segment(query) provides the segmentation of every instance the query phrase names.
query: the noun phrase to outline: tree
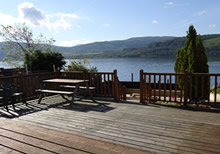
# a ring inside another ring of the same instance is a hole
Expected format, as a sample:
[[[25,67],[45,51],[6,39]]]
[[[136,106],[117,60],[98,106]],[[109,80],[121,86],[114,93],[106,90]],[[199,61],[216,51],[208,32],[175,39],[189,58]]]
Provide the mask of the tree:
[[[189,74],[194,73],[208,73],[209,71],[208,60],[206,54],[205,49],[203,45],[202,40],[200,35],[197,35],[197,33],[193,25],[190,25],[187,34],[186,39],[185,46],[180,49],[178,49],[177,54],[177,56],[175,64],[174,69],[176,73],[182,73],[186,70],[187,70]],[[198,92],[197,97],[200,98],[202,94],[201,93],[201,85],[202,79],[198,79],[198,86],[196,87]],[[195,77],[193,77],[192,80],[192,96],[194,99],[198,99],[195,96]],[[208,94],[208,90],[209,86],[207,84],[208,78],[205,78],[205,90],[204,90],[206,95]],[[183,87],[181,86],[183,82],[184,81],[179,78],[178,79],[178,84],[183,90]]]
[[[74,61],[70,61],[70,64],[68,66],[67,71],[79,71],[94,72],[98,72],[97,67],[92,67],[91,68],[90,63],[87,59],[83,59],[83,60]]]
[[[64,58],[61,53],[55,52],[42,52],[39,50],[37,50],[32,53],[33,54],[27,53],[25,55],[24,64],[28,66],[31,71],[43,71],[41,70],[48,71],[53,71],[53,65],[55,65],[56,69],[59,70],[63,69],[63,68],[66,63],[66,60],[65,62]]]
[[[9,51],[3,60],[3,61],[12,66],[19,66],[19,63],[24,60],[24,57],[26,53],[32,53],[37,50],[46,51],[55,51],[55,48],[52,46],[55,41],[54,39],[47,39],[41,34],[36,37],[34,37],[32,30],[27,26],[24,24],[15,24],[14,26],[8,25],[7,26],[1,25],[0,35],[3,39],[5,41],[4,44],[3,49],[7,51]]]

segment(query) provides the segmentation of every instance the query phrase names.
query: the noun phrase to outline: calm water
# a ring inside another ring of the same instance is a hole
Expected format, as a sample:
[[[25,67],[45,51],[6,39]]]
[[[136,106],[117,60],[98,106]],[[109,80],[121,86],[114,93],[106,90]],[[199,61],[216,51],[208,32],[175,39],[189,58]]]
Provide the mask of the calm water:
[[[135,74],[134,75],[134,81],[139,81],[139,70],[142,69],[146,72],[165,72],[170,73],[174,72],[174,65],[175,59],[171,59],[153,58],[109,58],[107,59],[90,59],[90,65],[92,66],[96,66],[100,72],[111,72],[115,69],[117,69],[120,82],[121,81],[131,81],[131,73]],[[220,73],[220,61],[209,61],[209,67],[210,73]],[[3,67],[2,63],[0,63],[0,67]]]
[[[162,72],[173,73],[174,71],[174,67],[175,59],[171,59],[151,58],[115,58],[113,59],[91,59],[90,61],[92,66],[96,66],[98,69],[98,71],[105,72],[114,71],[112,70],[117,69],[120,82],[121,81],[131,81],[131,73],[135,74],[134,75],[134,81],[139,81],[139,70],[142,69],[146,72]],[[220,61],[209,61],[209,69],[210,73],[220,73]]]

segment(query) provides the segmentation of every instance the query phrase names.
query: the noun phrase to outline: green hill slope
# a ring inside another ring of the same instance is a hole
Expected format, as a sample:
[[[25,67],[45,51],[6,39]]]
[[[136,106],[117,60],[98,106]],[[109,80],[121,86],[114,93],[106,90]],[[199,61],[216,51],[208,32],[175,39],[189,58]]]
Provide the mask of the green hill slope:
[[[105,53],[100,55],[96,55],[97,58],[97,56],[102,57],[176,57],[176,55],[177,49],[183,47],[185,43],[186,38],[184,37],[177,37],[179,38],[170,39],[162,41],[152,43],[144,47],[133,49],[125,49],[122,51],[117,51],[110,53]],[[205,49],[206,47],[206,52],[208,57],[216,57],[216,56],[220,58],[220,34],[216,34],[212,35],[203,35],[202,37],[204,45]],[[87,55],[91,57],[93,56],[89,55]]]
[[[185,43],[186,37],[174,37],[166,36],[164,37],[143,37],[131,38],[126,40],[112,41],[98,42],[70,47],[65,47],[55,46],[56,50],[61,53],[67,58],[78,58],[82,57],[95,58],[104,58],[127,57],[165,57],[163,58],[170,57],[176,57],[177,49],[182,47]],[[214,34],[210,35],[203,35],[202,37],[203,41],[208,57],[216,57],[220,58],[220,34]],[[6,52],[0,49],[0,58],[2,58]],[[0,48],[2,44],[0,41]]]

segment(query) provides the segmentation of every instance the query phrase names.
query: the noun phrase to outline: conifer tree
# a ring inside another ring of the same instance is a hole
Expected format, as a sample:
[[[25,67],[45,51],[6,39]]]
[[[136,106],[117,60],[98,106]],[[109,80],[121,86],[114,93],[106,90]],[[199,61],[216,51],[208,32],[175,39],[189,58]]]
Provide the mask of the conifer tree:
[[[175,64],[174,69],[176,73],[183,73],[186,69],[190,75],[191,72],[192,73],[208,73],[209,71],[208,60],[206,54],[205,49],[203,45],[202,40],[200,35],[197,35],[197,33],[193,25],[190,25],[187,34],[186,39],[185,46],[180,49],[178,49],[177,54],[177,56]],[[192,97],[193,99],[197,99],[200,98],[202,94],[201,93],[201,85],[202,79],[200,78],[198,79],[197,94],[197,98],[195,96],[195,77],[193,77],[192,80]],[[208,79],[206,76],[204,86],[205,97],[204,95],[203,97],[207,98],[208,94]],[[183,89],[183,87],[181,86],[183,82],[184,81],[179,78],[178,79],[178,83],[179,87]]]

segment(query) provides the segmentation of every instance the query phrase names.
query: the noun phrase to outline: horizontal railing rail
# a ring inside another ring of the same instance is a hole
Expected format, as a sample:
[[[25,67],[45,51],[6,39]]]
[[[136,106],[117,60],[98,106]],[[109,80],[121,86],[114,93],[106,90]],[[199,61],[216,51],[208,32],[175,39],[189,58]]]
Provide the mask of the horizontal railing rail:
[[[27,75],[18,75],[14,76],[0,77],[0,83],[5,82],[20,85],[22,86],[27,99],[28,100],[35,99],[39,97],[38,91],[37,93],[36,90],[41,88],[41,84],[43,80],[54,78],[58,78],[79,79],[84,79],[89,80],[89,86],[95,87],[95,96],[104,97],[112,97],[116,99],[114,100],[120,100],[119,92],[120,92],[116,78],[117,78],[117,72],[116,70],[113,72],[99,72],[95,73],[81,72],[49,72],[39,73]]]
[[[215,105],[220,102],[220,74],[208,73],[190,73],[186,72],[182,73],[147,73],[140,69],[140,102],[144,103],[145,101],[150,102],[162,101],[167,102],[171,102],[184,103],[184,105],[191,103],[202,104]]]

